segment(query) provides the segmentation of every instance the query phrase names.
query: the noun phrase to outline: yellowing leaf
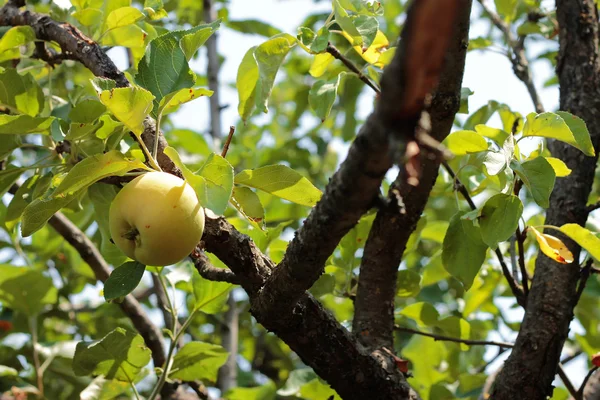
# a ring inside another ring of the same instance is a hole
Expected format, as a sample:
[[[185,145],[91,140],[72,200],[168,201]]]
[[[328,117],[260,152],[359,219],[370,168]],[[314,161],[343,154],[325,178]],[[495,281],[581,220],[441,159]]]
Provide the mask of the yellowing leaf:
[[[143,122],[144,120],[152,110],[154,97],[149,91],[139,87],[128,87],[124,88],[117,88],[109,90],[105,90],[99,93],[99,97],[101,101],[119,121],[126,125],[135,135],[141,135],[144,129]]]
[[[532,232],[533,232],[542,252],[551,259],[564,264],[572,263],[574,259],[573,255],[561,240],[553,236],[546,234],[544,234],[532,227],[527,228]]]
[[[568,176],[572,172],[563,161],[557,158],[551,157],[545,157],[554,170],[556,175],[556,177],[563,177]]]
[[[353,47],[356,52],[366,61],[370,64],[374,65],[378,67],[383,67],[384,63],[378,62],[382,54],[386,51],[389,46],[389,42],[386,36],[382,31],[378,30],[375,38],[372,44],[364,51],[361,45],[354,45]],[[342,35],[353,45],[353,38],[349,34],[342,30]],[[390,57],[390,61],[386,60],[386,62],[392,61]]]
[[[309,72],[313,77],[317,78],[323,75],[329,65],[333,62],[334,58],[331,54],[327,53],[323,53],[321,54],[317,54],[314,59],[312,64],[309,70]]]

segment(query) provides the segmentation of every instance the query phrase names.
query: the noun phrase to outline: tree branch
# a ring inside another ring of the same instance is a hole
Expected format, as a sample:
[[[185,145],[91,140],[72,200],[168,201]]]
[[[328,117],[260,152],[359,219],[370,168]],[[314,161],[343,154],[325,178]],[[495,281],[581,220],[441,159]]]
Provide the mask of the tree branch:
[[[417,330],[410,328],[402,327],[395,324],[394,329],[397,331],[411,333],[423,336],[431,337],[437,341],[447,341],[459,343],[463,343],[469,345],[487,345],[496,346],[502,348],[510,348],[514,347],[514,344],[506,342],[501,342],[481,340],[477,340],[463,339],[451,337],[443,335],[434,334]]]
[[[215,267],[210,261],[206,254],[199,249],[191,258],[197,270],[202,277],[209,280],[214,281],[226,282],[238,285],[240,284],[240,280],[231,270],[220,268]]]
[[[335,58],[339,60],[350,70],[356,74],[361,81],[362,81],[372,89],[378,94],[381,94],[381,89],[365,75],[362,72],[355,64],[341,53],[335,46],[330,43],[328,43],[326,51],[330,54]]]
[[[525,53],[524,44],[525,37],[516,38],[508,24],[485,3],[485,0],[478,0],[485,12],[489,15],[492,22],[503,34],[512,54],[509,58],[513,66],[513,70],[518,79],[524,83],[529,93],[535,109],[537,113],[544,113],[544,108],[532,78],[528,60]]]
[[[416,128],[425,104],[424,99],[433,89],[438,80],[459,7],[460,1],[421,0],[410,4],[406,24],[402,31],[400,43],[393,60],[386,68],[382,77],[382,93],[374,111],[369,117],[349,149],[348,156],[331,179],[323,195],[289,245],[283,260],[267,281],[258,299],[254,303],[253,313],[262,317],[287,315],[305,291],[313,285],[322,273],[325,261],[330,256],[341,239],[373,204],[378,195],[384,175],[392,165],[392,155],[390,151],[390,140],[399,146],[405,145],[414,137]]]
[[[558,367],[560,354],[568,333],[577,299],[577,285],[580,278],[580,269],[577,264],[581,248],[573,241],[559,233],[560,238],[572,252],[576,261],[567,268],[542,255],[538,256],[527,304],[526,313],[513,349],[496,381],[492,395],[492,399],[532,399],[543,398],[552,394],[552,383]],[[557,18],[559,25],[559,59],[557,69],[560,85],[560,109],[568,111],[582,118],[587,124],[596,153],[600,150],[600,120],[597,115],[600,104],[598,94],[600,87],[600,61],[598,55],[598,16],[595,3],[591,0],[557,0]],[[588,157],[573,147],[556,141],[549,144],[552,155],[563,160],[572,171],[571,175],[556,180],[546,217],[546,224],[558,226],[568,223],[577,223],[583,226],[588,218],[587,200],[593,184],[597,157]]]
[[[373,350],[384,347],[393,349],[394,302],[396,291],[397,272],[408,240],[422,214],[438,174],[440,162],[438,156],[433,159],[420,157],[421,180],[417,187],[407,184],[406,174],[401,171],[389,192],[387,204],[378,211],[366,243],[361,263],[353,324],[353,331],[365,346]],[[460,95],[468,38],[471,0],[461,1],[457,25],[449,46],[443,71],[431,105],[428,110],[432,124],[430,135],[439,142],[449,134],[456,113],[460,105]]]

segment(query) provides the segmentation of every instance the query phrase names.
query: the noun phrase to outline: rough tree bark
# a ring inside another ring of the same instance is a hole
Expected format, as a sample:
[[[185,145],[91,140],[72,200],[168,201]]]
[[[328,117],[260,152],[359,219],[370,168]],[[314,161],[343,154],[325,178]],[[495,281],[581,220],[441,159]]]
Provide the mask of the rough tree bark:
[[[577,263],[567,265],[559,264],[540,254],[537,259],[535,273],[527,304],[526,313],[514,348],[498,377],[491,395],[491,399],[525,399],[529,400],[544,399],[552,394],[552,382],[556,374],[561,350],[567,337],[577,299],[576,292],[580,269]],[[570,112],[582,118],[587,124],[597,155],[600,148],[600,61],[598,57],[598,14],[593,0],[557,0],[557,18],[560,30],[560,46],[557,70],[560,84],[560,109]],[[585,224],[588,214],[586,203],[593,183],[597,157],[587,157],[571,146],[558,142],[552,142],[549,146],[553,156],[561,159],[574,171],[567,177],[557,179],[546,218],[546,224],[560,226],[566,223]],[[561,236],[577,260],[581,249],[573,241]]]
[[[353,322],[353,331],[367,347],[373,350],[384,347],[393,350],[394,310],[397,272],[408,240],[422,214],[439,171],[440,161],[438,157],[421,157],[421,174],[420,185],[415,187],[408,184],[405,174],[401,172],[390,190],[387,204],[377,214],[367,240],[360,268],[358,287],[355,303],[355,314]],[[450,132],[454,118],[460,106],[460,96],[466,53],[468,45],[468,35],[470,22],[471,0],[461,0],[456,29],[450,43],[446,56],[444,69],[442,73],[431,106],[427,109],[431,119],[431,136],[441,142]],[[403,199],[404,207],[401,211],[397,199],[398,194]]]

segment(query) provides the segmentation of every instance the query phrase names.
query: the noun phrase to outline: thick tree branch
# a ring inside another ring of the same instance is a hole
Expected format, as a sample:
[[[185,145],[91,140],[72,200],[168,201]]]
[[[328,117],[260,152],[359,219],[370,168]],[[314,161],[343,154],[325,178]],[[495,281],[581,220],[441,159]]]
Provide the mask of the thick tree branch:
[[[580,269],[577,263],[580,252],[580,247],[566,236],[558,234],[572,252],[576,261],[567,267],[541,255],[537,258],[535,272],[529,294],[525,316],[513,350],[496,381],[492,395],[492,399],[540,399],[552,394],[552,382],[557,371],[561,350],[567,337],[577,299],[577,286],[580,276]],[[600,69],[598,54],[598,16],[595,3],[591,0],[557,0],[557,17],[559,25],[559,59],[557,69],[560,85],[560,109],[570,112],[582,118],[587,124],[596,153],[600,150]],[[566,223],[577,223],[584,226],[588,216],[586,204],[594,179],[597,157],[588,157],[573,147],[558,142],[548,144],[552,155],[563,160],[572,171],[568,177],[557,179],[546,215],[546,224],[560,226]]]
[[[439,171],[440,161],[438,157],[432,159],[421,156],[420,161],[421,178],[418,186],[409,185],[404,172],[400,173],[389,192],[387,204],[378,211],[366,243],[361,263],[353,325],[353,331],[360,339],[362,343],[372,350],[384,347],[393,349],[394,300],[396,293],[397,271],[408,240],[422,214]],[[471,0],[461,0],[457,23],[457,27],[451,40],[446,56],[445,65],[431,105],[428,110],[431,120],[431,136],[441,142],[448,134],[460,105],[460,94],[468,40]],[[399,206],[399,199],[403,204],[403,208]]]
[[[528,91],[537,113],[544,113],[544,108],[532,78],[528,60],[526,56],[524,45],[524,37],[516,38],[508,24],[486,4],[485,0],[478,0],[485,12],[489,15],[492,22],[503,34],[510,50],[509,58],[513,66],[513,70],[518,79],[524,83]]]
[[[460,1],[421,0],[410,4],[406,24],[402,31],[400,44],[393,60],[386,68],[382,78],[382,92],[375,110],[369,117],[351,146],[347,157],[330,181],[321,199],[312,211],[289,245],[283,260],[266,283],[253,307],[254,315],[273,316],[290,315],[290,310],[304,293],[322,274],[325,261],[330,256],[341,239],[373,204],[378,195],[382,180],[392,164],[390,141],[399,147],[406,144],[414,137],[416,127],[425,104],[424,100],[437,83],[453,28]]]
[[[218,268],[213,265],[212,264],[209,259],[203,251],[197,249],[197,252],[191,257],[197,270],[202,277],[209,280],[214,281],[226,282],[234,284],[240,284],[240,280],[232,271],[228,269]]]

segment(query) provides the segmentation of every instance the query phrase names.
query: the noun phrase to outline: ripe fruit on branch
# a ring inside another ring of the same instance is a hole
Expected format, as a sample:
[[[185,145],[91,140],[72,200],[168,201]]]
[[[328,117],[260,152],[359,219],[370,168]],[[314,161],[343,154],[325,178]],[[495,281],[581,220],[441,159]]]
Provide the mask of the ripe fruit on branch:
[[[115,245],[129,257],[143,264],[151,266],[166,266],[180,261],[191,253],[202,237],[204,226],[204,211],[192,187],[180,178],[164,172],[148,172],[128,183],[117,195],[110,206],[109,217],[110,232]]]

